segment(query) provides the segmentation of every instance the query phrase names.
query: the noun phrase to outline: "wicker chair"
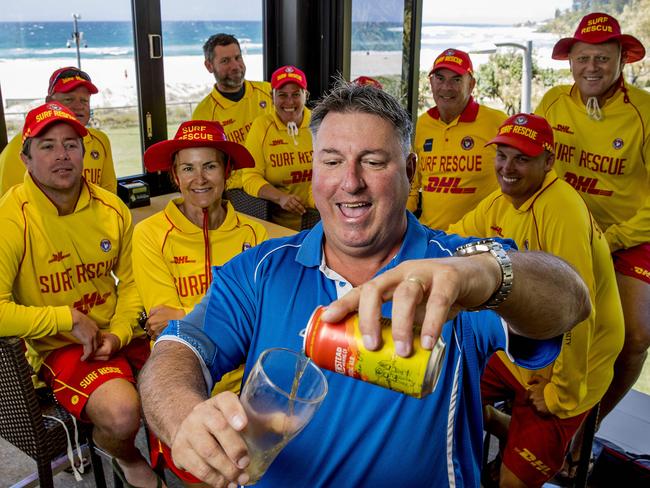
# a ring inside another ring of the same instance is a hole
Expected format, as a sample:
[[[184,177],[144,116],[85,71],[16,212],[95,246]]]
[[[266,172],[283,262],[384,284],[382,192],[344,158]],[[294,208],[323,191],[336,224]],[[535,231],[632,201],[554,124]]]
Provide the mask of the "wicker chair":
[[[69,432],[73,434],[74,430],[71,416],[55,401],[50,391],[46,389],[37,393],[33,386],[32,379],[33,371],[26,359],[23,341],[16,337],[0,337],[0,436],[35,460],[37,464],[40,487],[49,488],[54,486],[51,462],[66,454],[67,436],[62,424],[46,416],[56,417],[64,422]],[[89,426],[78,423],[80,441],[88,444],[95,482],[98,488],[105,488],[106,484],[101,460],[94,448]]]
[[[312,208],[308,208],[306,212],[302,216],[301,222],[301,226],[300,230],[310,229],[316,225],[321,219],[320,214],[317,209]]]
[[[267,200],[252,196],[248,194],[241,189],[231,189],[224,192],[224,197],[232,203],[234,208],[238,211],[266,221],[270,221],[270,202]]]

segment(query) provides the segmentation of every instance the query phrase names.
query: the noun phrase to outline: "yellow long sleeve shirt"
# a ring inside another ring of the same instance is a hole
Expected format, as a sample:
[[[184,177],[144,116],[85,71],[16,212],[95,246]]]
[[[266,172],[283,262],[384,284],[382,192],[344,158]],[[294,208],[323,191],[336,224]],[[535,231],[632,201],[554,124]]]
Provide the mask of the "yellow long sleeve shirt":
[[[589,288],[594,306],[590,317],[565,334],[562,350],[551,368],[540,373],[551,379],[544,391],[545,402],[552,413],[561,418],[572,417],[590,409],[602,398],[612,379],[614,362],[623,345],[624,329],[622,310],[611,257],[605,238],[591,216],[585,204],[576,191],[550,170],[539,190],[517,209],[499,189],[482,201],[460,221],[449,228],[449,232],[484,237],[512,237],[522,250],[539,250],[559,256],[571,264],[580,274]],[[518,367],[508,360],[504,353],[499,356],[525,387],[535,372]]]
[[[149,217],[136,225],[134,230],[133,269],[137,286],[147,312],[157,305],[164,305],[184,310],[186,314],[202,299],[209,287],[210,280],[206,274],[211,272],[210,265],[220,266],[237,254],[267,239],[268,233],[263,225],[235,211],[231,203],[224,201],[226,208],[226,218],[219,228],[208,232],[210,263],[207,263],[206,245],[202,228],[189,221],[177,207],[184,199],[176,198],[169,202],[164,210]],[[230,390],[239,393],[244,368],[240,368],[223,376],[218,385],[218,391]]]
[[[486,143],[496,135],[499,127],[507,117],[505,113],[480,105],[471,98],[464,110],[450,125],[443,122],[436,107],[419,116],[416,126],[415,145],[418,161],[407,205],[409,211],[415,211],[418,203],[418,196],[421,191],[422,205],[421,222],[432,228],[444,230],[451,224],[456,222],[467,212],[472,209],[485,197],[498,187],[494,171],[494,160],[495,150],[493,146],[484,147]]]
[[[117,196],[97,186],[83,182],[81,193],[73,213],[63,216],[58,215],[57,209],[33,181],[30,175],[26,173],[23,184],[13,187],[0,200],[0,320],[0,333],[4,336],[19,336],[25,338],[28,346],[28,358],[36,371],[41,367],[43,357],[50,351],[78,342],[71,334],[72,324],[71,307],[80,310],[97,323],[98,327],[116,335],[124,347],[133,336],[139,312],[142,308],[133,277],[131,259],[132,224],[130,211]],[[120,280],[117,285],[113,275]]]
[[[165,305],[184,310],[187,314],[199,302],[207,290],[209,285],[206,275],[206,248],[202,229],[186,218],[177,206],[184,200],[179,197],[168,202],[165,209],[149,217],[136,225],[134,230],[133,267],[136,283],[146,311],[158,305]],[[220,266],[237,254],[260,243],[268,238],[268,233],[263,225],[235,211],[230,202],[223,201],[226,206],[226,218],[219,228],[208,232],[210,259],[210,265]]]
[[[245,80],[245,93],[242,99],[236,102],[226,99],[214,86],[210,93],[198,104],[192,115],[193,120],[207,120],[219,122],[223,127],[228,140],[239,143],[244,144],[254,119],[263,114],[274,112],[271,94],[272,90],[270,83],[262,81],[251,81]],[[241,169],[231,174],[227,182],[227,189],[241,188]]]
[[[255,159],[255,167],[242,169],[243,190],[254,196],[258,196],[259,190],[268,183],[281,191],[300,197],[306,207],[315,208],[311,190],[313,145],[309,125],[311,117],[311,111],[305,107],[302,122],[295,137],[288,134],[287,127],[279,118],[275,112],[258,117],[253,123],[245,145]],[[300,226],[301,216],[279,209],[273,213],[273,221],[286,227],[298,230]]]
[[[558,174],[578,190],[587,203],[595,219],[603,230],[612,251],[650,242],[650,93],[625,83],[601,108],[603,119],[598,121],[589,118],[576,86],[557,86],[548,91],[537,108],[536,113],[546,118],[553,128],[555,140],[556,168]]]
[[[102,131],[92,128],[87,128],[88,134],[83,140],[85,151],[83,164],[84,168],[83,175],[87,182],[97,185],[113,193],[117,192],[117,182],[110,142],[107,136]],[[0,155],[0,196],[5,194],[12,186],[22,183],[26,170],[25,166],[20,157],[22,137],[20,133],[11,139]]]

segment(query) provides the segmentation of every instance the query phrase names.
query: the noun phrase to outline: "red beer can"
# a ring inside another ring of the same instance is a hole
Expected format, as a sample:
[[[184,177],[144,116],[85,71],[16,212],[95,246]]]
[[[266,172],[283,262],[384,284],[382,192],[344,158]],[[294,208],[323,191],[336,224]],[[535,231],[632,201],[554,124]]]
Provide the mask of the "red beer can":
[[[313,313],[307,326],[303,346],[305,355],[309,357],[319,366],[334,372],[358,379],[421,399],[433,391],[440,375],[445,348],[445,343],[440,338],[431,351],[422,348],[418,337],[414,337],[414,351],[407,359],[396,354],[392,337],[390,319],[381,318],[383,346],[379,351],[369,351],[364,347],[358,324],[359,319],[358,314],[350,314],[340,323],[328,323],[320,320],[325,307],[319,305]]]

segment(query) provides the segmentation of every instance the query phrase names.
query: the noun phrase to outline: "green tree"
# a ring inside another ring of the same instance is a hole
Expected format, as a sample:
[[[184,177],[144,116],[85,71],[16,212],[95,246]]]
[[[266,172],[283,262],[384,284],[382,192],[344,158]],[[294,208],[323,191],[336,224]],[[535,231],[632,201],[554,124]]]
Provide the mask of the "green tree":
[[[501,53],[490,54],[489,62],[481,65],[477,73],[477,82],[476,95],[479,102],[486,103],[491,100],[499,101],[508,115],[519,112],[521,104],[521,84],[523,64],[523,55],[514,50]],[[532,75],[531,106],[535,107],[543,94],[548,88],[557,84],[568,76],[568,70],[541,69],[533,58]]]
[[[624,33],[633,35],[639,39],[647,49],[650,49],[650,0],[635,0],[627,5],[620,17],[621,27]],[[626,74],[628,81],[638,86],[650,87],[650,62],[647,57],[643,60],[626,66]]]

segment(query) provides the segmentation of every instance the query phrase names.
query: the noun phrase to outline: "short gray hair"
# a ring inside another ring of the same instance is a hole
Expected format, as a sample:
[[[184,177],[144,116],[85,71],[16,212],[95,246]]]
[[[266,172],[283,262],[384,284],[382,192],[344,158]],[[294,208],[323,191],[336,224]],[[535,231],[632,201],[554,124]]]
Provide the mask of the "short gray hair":
[[[409,114],[394,97],[382,90],[370,85],[362,85],[338,79],[332,89],[324,95],[314,108],[311,115],[310,129],[315,139],[325,117],[331,112],[338,113],[362,113],[375,115],[389,122],[394,128],[399,140],[405,159],[411,151],[411,140],[413,129],[413,124]]]

